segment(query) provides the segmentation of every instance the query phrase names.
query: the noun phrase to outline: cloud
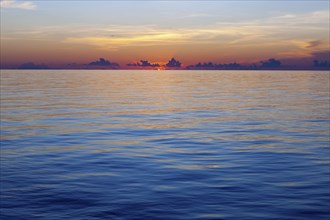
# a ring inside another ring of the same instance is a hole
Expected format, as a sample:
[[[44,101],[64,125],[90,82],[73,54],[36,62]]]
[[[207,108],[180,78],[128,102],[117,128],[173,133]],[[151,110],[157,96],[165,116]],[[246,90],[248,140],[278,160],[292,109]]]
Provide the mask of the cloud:
[[[171,67],[180,68],[181,66],[181,62],[175,59],[176,58],[171,58],[171,61],[170,59],[166,65],[166,67]]]
[[[32,62],[27,62],[29,63],[24,63],[19,66],[18,68],[21,69],[48,69],[48,66],[47,66],[43,64],[42,64],[38,65],[40,64],[35,64]]]
[[[146,26],[137,26],[109,25],[111,26],[95,27],[90,27],[70,28],[80,31],[75,33],[70,31],[61,31],[71,36],[63,38],[62,42],[67,43],[90,45],[102,49],[107,50],[109,49],[116,50],[122,47],[131,46],[158,46],[171,45],[194,44],[196,43],[201,44],[209,44],[221,42],[227,42],[248,36],[252,36],[255,32],[248,29],[244,29],[237,27],[232,27],[208,26],[192,28],[164,28],[152,25]],[[48,34],[52,33],[48,30]]]
[[[133,47],[136,50],[146,47],[151,49],[168,47],[178,51],[190,50],[196,50],[193,48],[212,48],[213,51],[218,50],[222,56],[232,57],[239,53],[242,58],[238,61],[245,61],[250,60],[250,55],[245,55],[247,51],[256,50],[255,54],[262,53],[258,59],[262,59],[262,56],[277,57],[281,59],[293,57],[310,57],[311,53],[327,49],[328,27],[315,29],[315,25],[308,25],[286,26],[286,24],[270,23],[263,23],[263,21],[249,21],[240,23],[223,23],[193,27],[177,28],[167,28],[155,25],[83,25],[71,24],[60,26],[35,27],[17,30],[12,30],[6,33],[3,37],[25,41],[26,39],[38,41],[57,42],[63,45],[63,47],[74,46],[79,46],[96,50],[117,52],[126,51]],[[171,53],[167,56],[174,56],[181,55]],[[258,58],[253,58],[256,62]]]
[[[1,0],[0,5],[1,8],[13,8],[27,10],[35,10],[37,7],[33,2],[29,1],[21,1],[19,2],[15,0]]]
[[[100,60],[91,62],[87,65],[98,66],[108,66],[115,67],[119,67],[119,64],[111,62],[103,58],[99,58],[99,59]]]
[[[66,37],[63,41],[67,43],[85,44],[97,47],[104,50],[112,49],[116,50],[125,46],[144,46],[167,45],[198,44],[211,44],[237,46],[241,45],[246,46],[257,46],[261,44],[272,45],[285,45],[293,47],[297,45],[291,41],[296,40],[307,42],[312,41],[316,38],[328,36],[329,14],[325,11],[313,11],[315,12],[296,14],[286,14],[261,20],[255,20],[240,22],[220,22],[216,24],[186,28],[170,28],[158,27],[154,25],[144,26],[124,26],[114,25],[99,27],[87,27],[84,33],[77,34],[73,34],[69,37]],[[324,45],[315,41],[303,46],[306,47],[319,47]]]
[[[295,47],[303,50],[310,51],[314,51],[316,49],[323,48],[327,48],[328,43],[325,41],[320,40],[304,39],[295,39],[290,41],[292,45],[295,45]]]
[[[271,58],[265,61],[261,61],[262,67],[271,68],[275,67],[279,67],[281,66],[281,62],[280,61],[273,58]]]
[[[287,14],[267,19],[266,22],[290,25],[297,25],[316,24],[329,24],[329,12],[326,10],[322,11],[315,11],[307,13],[297,14]]]
[[[318,40],[314,40],[316,41],[312,41],[308,42],[308,46],[307,44],[306,48],[314,48],[322,44],[322,41]]]
[[[157,63],[151,63],[147,60],[140,60],[140,62],[134,63],[130,63],[126,65],[129,66],[133,66],[148,67],[157,67],[161,66]]]
[[[315,11],[310,13],[290,14],[284,14],[259,20],[253,20],[241,22],[219,22],[215,24],[181,28],[175,27],[168,28],[155,25],[70,25],[57,26],[37,27],[33,29],[21,29],[11,33],[7,33],[2,37],[40,40],[44,39],[48,40],[53,39],[61,43],[88,45],[103,50],[118,50],[123,47],[136,46],[155,46],[193,44],[212,44],[221,47],[255,46],[266,45],[277,45],[281,46],[302,48],[295,41],[303,42],[304,48],[309,47],[304,43],[320,38],[328,38],[329,14],[325,11]],[[323,43],[319,45],[311,44],[310,46],[320,47],[324,47]]]
[[[144,47],[149,47],[150,51],[168,47],[170,51],[175,49],[175,53],[167,56],[182,56],[177,53],[196,50],[196,48],[201,48],[210,49],[213,51],[219,51],[219,55],[229,57],[238,54],[242,54],[249,60],[250,55],[244,55],[249,51],[253,50],[254,54],[261,53],[271,57],[275,56],[281,59],[291,57],[310,57],[312,53],[328,49],[329,29],[329,14],[324,11],[315,11],[308,13],[286,14],[280,14],[260,20],[249,20],[238,22],[221,22],[205,25],[198,25],[191,27],[179,27],[175,26],[171,27],[159,25],[125,25],[113,24],[109,25],[99,24],[72,24],[53,26],[38,26],[16,29],[12,29],[2,34],[2,39],[7,41],[11,39],[18,41],[24,41],[28,40],[54,42],[61,44],[65,47],[84,47],[92,49],[116,52],[127,51],[131,48],[138,50]]]
[[[298,39],[296,40],[290,40],[289,42],[292,46],[291,48],[287,48],[287,50],[279,53],[276,55],[278,55],[285,58],[296,57],[301,57],[299,58],[315,56],[312,54],[315,54],[321,51],[323,51],[329,48],[328,43],[327,41],[323,40],[319,40],[313,39],[315,40],[309,39]]]

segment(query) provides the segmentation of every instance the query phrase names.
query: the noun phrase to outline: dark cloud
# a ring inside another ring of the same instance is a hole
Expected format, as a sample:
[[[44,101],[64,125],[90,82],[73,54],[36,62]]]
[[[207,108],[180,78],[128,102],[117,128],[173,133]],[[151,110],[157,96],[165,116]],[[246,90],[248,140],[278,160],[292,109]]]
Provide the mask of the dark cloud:
[[[262,64],[262,67],[269,68],[279,67],[281,66],[281,62],[280,61],[273,58],[268,59],[267,61],[263,61],[259,62]]]
[[[128,66],[132,66],[147,67],[157,67],[161,66],[157,63],[151,63],[147,60],[140,60],[140,62],[136,63],[130,63],[126,65]]]
[[[326,60],[328,64],[329,62],[330,64],[330,50],[322,50],[324,51],[319,51],[311,53],[310,56],[308,56],[301,58],[291,58],[281,59],[281,61],[287,65],[291,66],[295,69],[309,69],[317,67],[321,67],[318,65],[321,64],[322,61],[324,63]],[[317,64],[313,61],[317,61],[320,63],[318,64]]]
[[[171,58],[171,61],[170,59],[166,65],[166,67],[173,67],[180,68],[181,66],[181,62],[176,60],[175,58]]]
[[[99,60],[98,61],[94,61],[88,64],[88,65],[101,66],[106,66],[115,67],[119,67],[119,64],[117,63],[113,63],[103,58],[99,58]]]
[[[240,65],[242,64],[235,63],[237,62],[225,64],[218,64],[210,62],[206,62],[202,63],[200,62],[194,65],[187,66],[186,69],[193,69],[214,70],[232,69],[239,69],[244,68]]]
[[[330,68],[330,63],[328,61],[324,60],[323,61],[321,60],[322,61],[316,60],[313,61],[314,65],[313,66],[317,68]]]
[[[48,66],[47,66],[43,64],[38,65],[33,63],[34,62],[29,62],[27,63],[22,64],[17,68],[22,69],[48,69]]]
[[[314,57],[313,63],[313,67],[318,68],[326,69],[330,69],[330,52],[329,50],[327,51],[322,51],[313,53],[313,59]]]
[[[273,58],[271,58],[265,61],[260,61],[261,65],[253,64],[247,64],[243,65],[235,62],[231,63],[218,64],[210,62],[206,62],[202,63],[200,62],[194,65],[187,66],[186,69],[199,70],[252,70],[261,69],[280,68],[286,68],[284,67],[283,67],[281,61],[277,60]]]

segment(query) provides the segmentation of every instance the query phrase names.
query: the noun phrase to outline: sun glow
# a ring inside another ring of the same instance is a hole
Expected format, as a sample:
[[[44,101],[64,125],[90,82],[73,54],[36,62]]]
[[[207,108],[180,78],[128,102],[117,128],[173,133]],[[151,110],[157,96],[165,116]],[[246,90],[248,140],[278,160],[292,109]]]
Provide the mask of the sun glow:
[[[223,1],[209,1],[201,6],[193,1],[182,1],[161,2],[168,7],[155,8],[154,3],[126,2],[121,3],[113,1],[91,4],[86,1],[64,1],[58,4],[45,1],[28,1],[7,0],[1,2],[1,66],[7,68],[17,68],[22,64],[30,62],[43,63],[52,68],[90,67],[89,63],[101,57],[118,64],[119,68],[136,69],[166,69],[166,63],[173,57],[182,62],[182,68],[204,62],[253,64],[269,58],[275,58],[297,66],[307,62],[313,65],[312,60],[328,61],[329,41],[329,5],[320,1],[296,1],[288,3],[273,1],[274,9],[266,7],[262,4],[243,1],[234,1],[229,5]],[[146,60],[155,65],[126,65],[142,61]],[[79,13],[68,13],[73,9]],[[36,18],[45,22],[36,22]],[[249,7],[253,3],[257,7]],[[236,9],[244,8],[244,12]],[[307,10],[307,5],[313,6]],[[179,4],[186,7],[177,7]]]

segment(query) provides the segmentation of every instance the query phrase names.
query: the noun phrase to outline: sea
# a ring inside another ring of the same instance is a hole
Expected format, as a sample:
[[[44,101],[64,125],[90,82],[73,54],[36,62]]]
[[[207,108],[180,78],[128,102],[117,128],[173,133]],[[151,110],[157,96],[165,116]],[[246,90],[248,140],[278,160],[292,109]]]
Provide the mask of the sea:
[[[330,189],[329,102],[329,71],[197,71],[108,70],[1,70],[1,127],[0,220],[60,220],[64,219],[77,220],[159,220],[257,220],[261,219],[274,220],[328,220],[330,216]]]

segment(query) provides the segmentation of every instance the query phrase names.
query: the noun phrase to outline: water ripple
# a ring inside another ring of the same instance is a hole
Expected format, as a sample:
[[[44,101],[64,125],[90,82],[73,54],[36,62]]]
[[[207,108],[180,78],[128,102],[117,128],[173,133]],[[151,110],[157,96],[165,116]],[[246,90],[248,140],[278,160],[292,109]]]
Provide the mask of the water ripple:
[[[288,219],[293,220],[330,219],[329,120],[329,75],[325,72],[210,71],[156,71],[6,71],[1,71],[1,160],[0,219],[112,219],[116,220],[133,219],[235,219]]]

